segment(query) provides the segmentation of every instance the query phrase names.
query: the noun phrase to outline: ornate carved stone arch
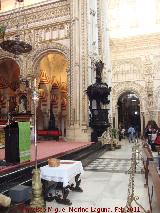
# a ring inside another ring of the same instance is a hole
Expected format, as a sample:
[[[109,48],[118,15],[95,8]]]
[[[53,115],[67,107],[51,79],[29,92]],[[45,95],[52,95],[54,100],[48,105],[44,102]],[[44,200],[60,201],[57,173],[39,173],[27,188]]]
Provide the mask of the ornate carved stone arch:
[[[40,46],[39,48],[32,52],[32,62],[33,66],[29,68],[35,76],[36,75],[38,74],[38,66],[39,62],[46,53],[53,51],[59,52],[64,55],[67,59],[69,63],[70,66],[70,53],[69,49],[65,46],[59,43],[53,42],[51,43],[46,43]],[[70,69],[69,66],[67,72]]]
[[[133,92],[138,96],[140,101],[141,111],[145,111],[145,105],[146,105],[145,103],[147,99],[147,95],[145,91],[145,88],[141,85],[134,82],[127,82],[123,83],[119,83],[114,86],[112,90],[112,99],[113,113],[115,113],[116,105],[117,107],[118,98],[125,92],[129,91]]]
[[[22,69],[23,71],[22,66],[23,68],[23,63],[20,57],[16,58],[15,59],[14,55],[4,51],[0,51],[0,61],[6,59],[11,59],[17,63],[19,67],[20,71],[20,74],[22,74]]]

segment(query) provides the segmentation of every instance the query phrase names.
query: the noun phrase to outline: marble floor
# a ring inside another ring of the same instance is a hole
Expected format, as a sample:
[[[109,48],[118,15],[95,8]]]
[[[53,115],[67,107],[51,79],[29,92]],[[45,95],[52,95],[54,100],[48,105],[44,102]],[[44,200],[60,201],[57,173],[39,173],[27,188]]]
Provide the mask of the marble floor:
[[[132,150],[133,143],[129,144],[127,140],[122,140],[121,142],[122,148],[114,151],[106,151],[103,155],[96,159],[90,164],[84,168],[84,173],[82,176],[82,181],[81,186],[84,190],[83,193],[76,192],[70,191],[68,198],[72,201],[72,205],[68,206],[56,203],[55,201],[47,202],[47,212],[56,213],[66,212],[64,213],[77,212],[96,212],[94,213],[109,212],[115,213],[118,212],[123,212],[122,208],[126,206],[128,191],[128,187],[130,175],[128,172],[131,164]],[[135,176],[135,182],[134,195],[139,197],[138,201],[147,211],[149,208],[149,206],[147,194],[147,190],[144,186],[144,174],[141,174],[140,169],[142,168],[140,163],[137,167],[137,172]],[[135,202],[132,203],[133,211],[131,212],[138,212],[142,213],[143,211],[139,209]]]

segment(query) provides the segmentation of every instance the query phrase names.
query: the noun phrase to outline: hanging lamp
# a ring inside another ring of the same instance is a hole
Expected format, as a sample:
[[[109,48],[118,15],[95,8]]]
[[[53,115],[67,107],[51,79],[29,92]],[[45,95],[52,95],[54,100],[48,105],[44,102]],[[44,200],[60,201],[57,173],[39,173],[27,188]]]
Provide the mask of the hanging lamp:
[[[24,40],[21,40],[20,32],[24,33],[25,35],[25,29],[20,29],[20,19],[22,14],[24,20],[25,20],[25,14],[23,9],[24,5],[24,0],[15,0],[15,7],[18,3],[18,8],[14,8],[19,10],[18,11],[18,13],[16,9],[15,11],[17,24],[16,27],[17,28],[15,34],[15,39],[10,40],[10,39],[5,40],[5,36],[6,30],[7,28],[4,26],[0,26],[0,35],[3,40],[0,44],[0,46],[3,50],[14,54],[15,55],[20,55],[24,53],[28,53],[32,50],[32,46],[29,44],[25,42],[25,37]],[[24,24],[26,23],[23,23],[23,27],[25,27]],[[21,12],[22,9],[22,13]]]

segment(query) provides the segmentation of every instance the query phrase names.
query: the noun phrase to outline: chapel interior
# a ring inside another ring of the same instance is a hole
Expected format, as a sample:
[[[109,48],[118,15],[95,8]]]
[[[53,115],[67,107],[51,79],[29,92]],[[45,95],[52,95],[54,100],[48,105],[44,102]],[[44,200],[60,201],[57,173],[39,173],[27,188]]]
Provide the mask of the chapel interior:
[[[131,212],[156,213],[160,212],[160,69],[160,0],[0,0],[0,213],[43,212],[114,212]]]

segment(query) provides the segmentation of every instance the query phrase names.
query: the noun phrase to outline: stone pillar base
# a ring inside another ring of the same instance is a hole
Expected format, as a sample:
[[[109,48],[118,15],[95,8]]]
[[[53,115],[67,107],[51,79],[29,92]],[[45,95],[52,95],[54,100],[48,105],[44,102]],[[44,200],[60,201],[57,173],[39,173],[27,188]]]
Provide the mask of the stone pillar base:
[[[67,141],[83,142],[91,142],[91,130],[88,126],[88,129],[86,126],[82,126],[78,127],[73,126],[69,128],[68,128],[66,132],[66,135]]]

